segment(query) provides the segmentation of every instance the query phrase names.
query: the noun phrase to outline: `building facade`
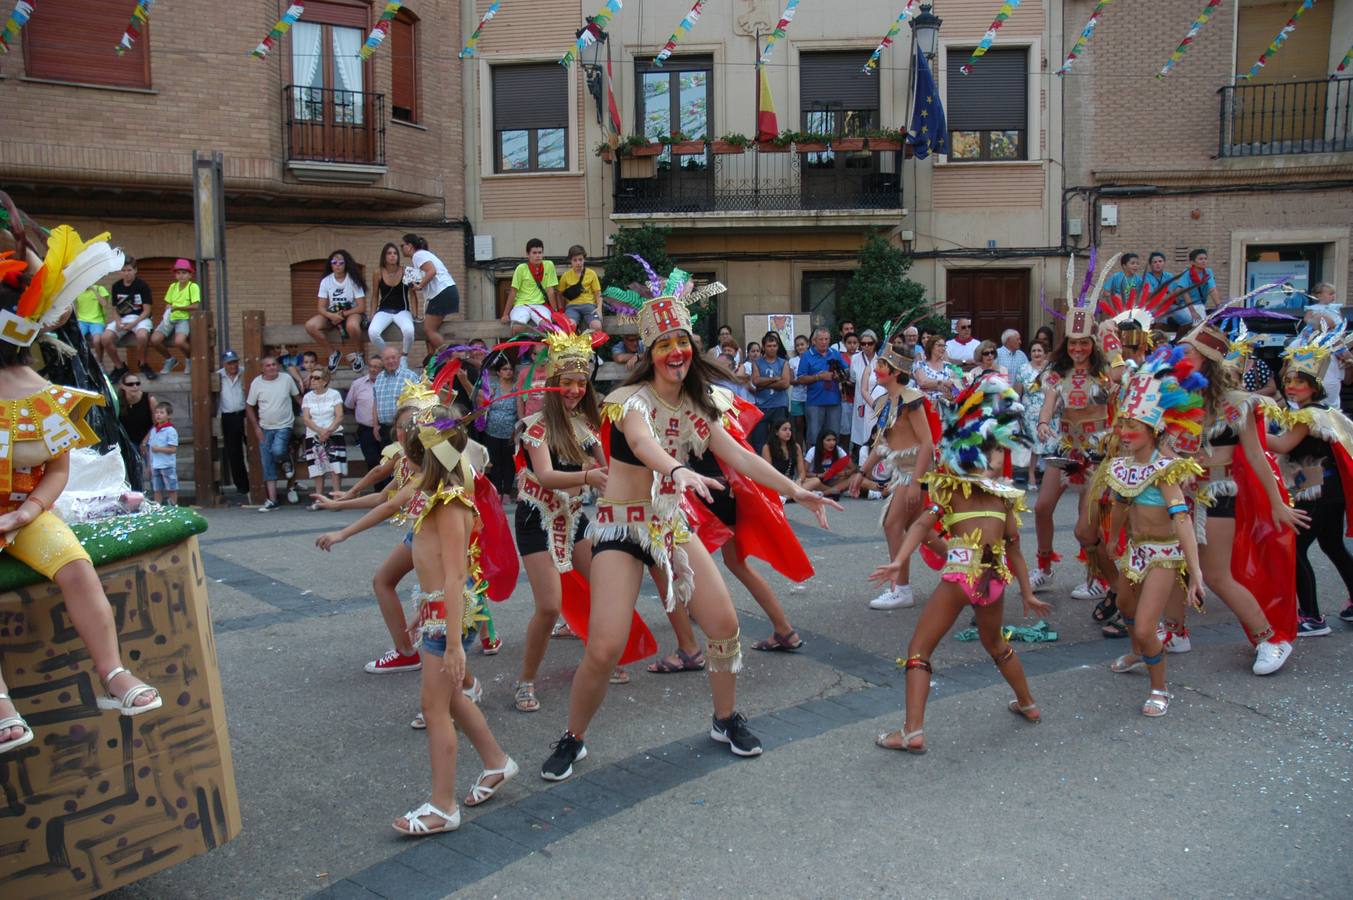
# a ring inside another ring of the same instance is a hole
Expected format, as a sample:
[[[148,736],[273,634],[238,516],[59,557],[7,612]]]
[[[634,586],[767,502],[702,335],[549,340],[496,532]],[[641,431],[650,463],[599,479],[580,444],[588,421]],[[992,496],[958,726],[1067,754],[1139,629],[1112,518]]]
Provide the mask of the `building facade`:
[[[92,0],[44,0],[7,56],[0,57],[0,83],[12,121],[0,139],[0,182],[23,208],[45,224],[68,222],[87,234],[111,230],[114,243],[141,261],[141,273],[156,292],[156,315],[176,257],[196,257],[192,188],[193,151],[223,153],[229,332],[238,341],[243,311],[263,308],[269,323],[299,324],[314,314],[318,285],[332,250],[346,248],[372,277],[382,245],[409,231],[423,234],[459,281],[465,274],[461,121],[445,102],[460,95],[460,66],[448,63],[447,47],[459,42],[459,5],[449,0],[405,3],[384,44],[365,62],[356,55],[384,5],[363,0],[309,0],[302,17],[263,60],[249,55],[287,5],[263,0],[232,3],[160,3],[131,51],[120,56],[112,51],[127,24],[130,6]]]

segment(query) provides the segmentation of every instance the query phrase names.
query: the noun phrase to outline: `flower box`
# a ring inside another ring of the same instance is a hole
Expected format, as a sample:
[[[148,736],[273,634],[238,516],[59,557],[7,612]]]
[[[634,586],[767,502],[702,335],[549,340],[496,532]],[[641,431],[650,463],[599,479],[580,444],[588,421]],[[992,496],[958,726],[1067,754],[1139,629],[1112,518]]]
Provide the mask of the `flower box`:
[[[746,146],[741,144],[737,144],[716,140],[710,143],[710,148],[713,154],[718,155],[737,155],[742,154],[746,151]]]
[[[879,138],[870,138],[868,141],[868,149],[872,151],[879,152],[896,151],[902,149],[902,142],[897,140],[891,140]]]
[[[630,146],[627,151],[628,155],[635,157],[655,157],[662,152],[664,145],[656,142],[652,142],[647,144],[634,146]]]
[[[620,157],[620,177],[627,179],[643,179],[656,177],[657,169],[657,163],[656,154],[647,154],[640,156]]]
[[[674,155],[699,155],[704,154],[706,147],[705,142],[700,140],[673,142],[670,146]]]
[[[758,152],[767,153],[788,153],[790,149],[789,145],[777,144],[773,142],[757,142],[757,148]]]
[[[809,153],[826,152],[829,148],[827,142],[806,142],[802,143],[795,143],[795,149],[801,153]]]
[[[858,137],[847,137],[832,140],[830,144],[832,150],[840,152],[858,152],[865,149],[865,139]]]
[[[600,151],[599,156],[602,161],[608,163],[614,162],[615,158],[615,151],[609,148]]]

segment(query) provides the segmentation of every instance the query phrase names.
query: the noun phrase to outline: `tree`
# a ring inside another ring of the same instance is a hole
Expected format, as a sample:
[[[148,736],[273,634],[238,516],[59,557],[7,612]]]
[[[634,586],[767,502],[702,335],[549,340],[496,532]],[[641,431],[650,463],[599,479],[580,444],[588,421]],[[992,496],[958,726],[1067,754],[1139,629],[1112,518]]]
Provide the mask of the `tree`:
[[[668,229],[650,225],[644,225],[637,228],[622,228],[616,233],[611,253],[605,265],[602,278],[604,287],[615,286],[626,289],[633,283],[646,284],[648,279],[640,263],[627,254],[635,253],[643,257],[660,277],[665,277],[674,266],[665,250]]]
[[[901,317],[904,322],[920,314],[925,303],[924,286],[905,277],[912,264],[911,257],[878,234],[871,234],[866,240],[858,256],[859,264],[837,305],[836,320],[850,319],[856,323],[857,333],[867,328],[872,329],[882,338],[884,325]],[[939,316],[929,315],[917,323],[941,325],[942,320]]]

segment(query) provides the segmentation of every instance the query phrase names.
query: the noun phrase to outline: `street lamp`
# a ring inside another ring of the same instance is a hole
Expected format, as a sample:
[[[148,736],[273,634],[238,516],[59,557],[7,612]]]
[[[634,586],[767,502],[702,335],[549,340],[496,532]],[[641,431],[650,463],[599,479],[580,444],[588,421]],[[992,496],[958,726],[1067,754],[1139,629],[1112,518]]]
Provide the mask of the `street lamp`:
[[[920,7],[920,13],[911,20],[910,24],[916,44],[929,61],[933,62],[935,58],[939,31],[943,19],[933,15],[933,3],[922,3]]]
[[[575,38],[580,38],[586,33],[591,33],[594,39],[583,51],[580,59],[585,76],[587,88],[596,103],[598,125],[604,124],[603,69],[601,60],[603,47],[608,41],[608,33],[597,26],[592,17],[588,17],[585,25],[575,33]]]

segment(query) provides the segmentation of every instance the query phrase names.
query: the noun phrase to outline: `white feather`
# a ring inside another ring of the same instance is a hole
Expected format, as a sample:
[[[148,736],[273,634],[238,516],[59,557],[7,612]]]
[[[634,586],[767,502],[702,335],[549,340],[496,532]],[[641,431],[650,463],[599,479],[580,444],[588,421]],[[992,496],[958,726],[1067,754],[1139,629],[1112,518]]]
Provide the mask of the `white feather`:
[[[124,255],[121,250],[112,248],[107,242],[96,242],[85,248],[63,271],[65,280],[39,324],[44,328],[53,326],[74,303],[78,295],[112,272],[122,270]]]

